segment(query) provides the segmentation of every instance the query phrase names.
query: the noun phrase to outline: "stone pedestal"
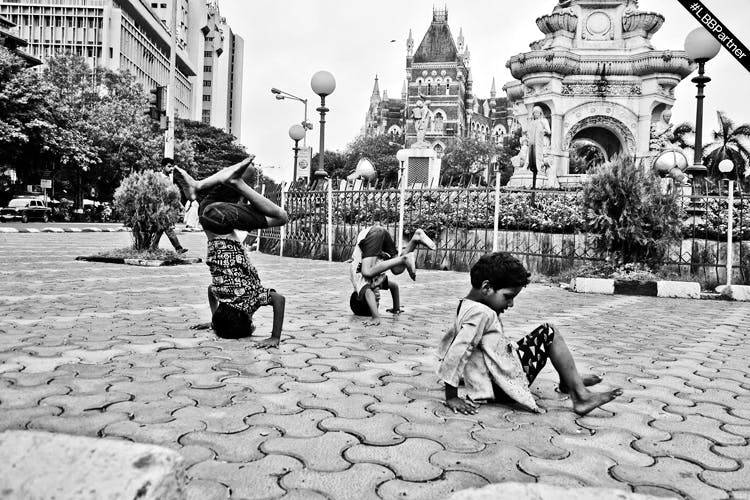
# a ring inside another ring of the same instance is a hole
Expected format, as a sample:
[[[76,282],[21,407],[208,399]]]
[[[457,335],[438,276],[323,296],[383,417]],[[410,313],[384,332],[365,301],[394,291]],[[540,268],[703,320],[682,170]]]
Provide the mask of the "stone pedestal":
[[[506,187],[531,188],[533,183],[533,173],[529,170],[522,168],[516,168]],[[552,187],[550,184],[550,180],[544,172],[537,173],[536,188],[543,188]]]
[[[424,187],[437,186],[439,183],[441,164],[441,159],[437,158],[437,153],[427,144],[415,143],[413,146],[405,150],[407,153],[407,158],[404,165],[404,174],[406,177],[406,185],[411,187],[415,185]]]

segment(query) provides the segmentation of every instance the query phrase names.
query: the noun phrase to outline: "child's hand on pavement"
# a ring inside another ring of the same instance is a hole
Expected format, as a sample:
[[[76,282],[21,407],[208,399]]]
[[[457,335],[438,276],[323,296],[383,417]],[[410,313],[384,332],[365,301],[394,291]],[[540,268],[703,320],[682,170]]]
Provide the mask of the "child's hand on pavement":
[[[446,406],[453,410],[454,413],[460,413],[468,415],[472,415],[478,413],[478,405],[474,402],[465,400],[458,397],[449,399],[445,402]]]
[[[271,337],[270,338],[260,341],[256,343],[255,347],[262,349],[275,348],[279,346],[280,340],[279,338]]]
[[[386,312],[393,313],[391,314],[397,315],[404,311],[405,310],[401,307],[400,307],[397,309],[394,308],[386,309]]]
[[[204,330],[211,329],[213,325],[209,322],[210,323],[202,323],[190,326],[189,328],[192,330]]]
[[[381,324],[381,320],[378,316],[377,318],[372,318],[363,321],[363,325],[366,326],[377,326]]]

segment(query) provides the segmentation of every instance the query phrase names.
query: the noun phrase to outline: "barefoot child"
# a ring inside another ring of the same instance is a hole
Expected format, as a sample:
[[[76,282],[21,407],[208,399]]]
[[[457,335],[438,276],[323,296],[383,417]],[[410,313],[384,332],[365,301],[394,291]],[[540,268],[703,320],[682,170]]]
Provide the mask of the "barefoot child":
[[[585,387],[600,382],[598,377],[581,378],[572,356],[560,332],[551,324],[542,325],[516,343],[511,342],[505,335],[498,315],[513,306],[513,300],[528,283],[529,273],[516,258],[505,252],[496,252],[482,257],[471,269],[471,289],[466,297],[460,301],[454,324],[441,341],[438,353],[442,361],[437,372],[445,385],[446,405],[455,412],[474,415],[478,410],[477,400],[501,400],[510,398],[536,412],[541,412],[528,389],[549,358],[560,377],[560,390],[570,394],[574,411],[581,416],[621,395],[621,389],[598,393],[589,390]],[[469,400],[458,397],[457,388],[462,380],[465,384]]]
[[[285,298],[274,290],[262,287],[256,270],[251,264],[237,232],[284,225],[288,219],[285,211],[252,189],[244,179],[250,175],[253,155],[241,162],[226,168],[200,181],[196,181],[183,170],[176,167],[175,172],[188,198],[193,193],[202,198],[199,208],[199,220],[208,239],[206,261],[212,277],[212,283],[207,290],[212,314],[211,326],[220,338],[239,338],[251,335],[255,329],[251,317],[260,306],[269,305],[273,306],[273,324],[270,338],[259,342],[257,346],[262,348],[275,347],[279,345],[284,316]]]
[[[365,325],[380,325],[380,318],[378,312],[379,290],[389,288],[393,301],[393,308],[387,311],[398,315],[401,311],[398,285],[388,280],[384,273],[389,270],[394,274],[401,274],[406,270],[412,279],[416,279],[415,251],[419,243],[434,251],[435,245],[422,229],[417,229],[400,254],[388,230],[377,224],[364,229],[358,234],[351,260],[350,277],[354,290],[350,298],[350,306],[355,315],[371,316],[371,320],[365,321]]]

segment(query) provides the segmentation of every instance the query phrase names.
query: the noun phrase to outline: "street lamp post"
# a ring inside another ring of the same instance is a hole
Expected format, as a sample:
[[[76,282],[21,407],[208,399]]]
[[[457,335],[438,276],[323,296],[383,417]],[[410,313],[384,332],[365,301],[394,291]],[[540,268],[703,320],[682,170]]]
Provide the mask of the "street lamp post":
[[[726,261],[727,287],[731,287],[733,263],[733,220],[734,186],[734,181],[730,174],[734,169],[734,163],[729,159],[724,159],[718,163],[719,171],[723,173],[727,178],[728,182],[728,194],[727,199],[728,203],[727,214],[727,252]]]
[[[327,175],[324,168],[325,134],[325,115],[329,110],[325,105],[325,97],[331,94],[335,90],[336,84],[335,79],[330,72],[321,70],[315,73],[311,79],[311,88],[321,99],[321,105],[316,109],[320,114],[320,135],[319,156],[318,167],[314,173],[317,176],[324,177]]]
[[[690,32],[685,39],[685,48],[688,58],[698,63],[698,75],[691,80],[697,87],[696,131],[693,164],[687,168],[687,173],[693,176],[701,177],[706,175],[707,170],[703,163],[702,133],[704,89],[706,84],[711,81],[710,77],[705,76],[705,63],[717,55],[721,47],[720,43],[704,27],[699,27]]]
[[[298,124],[295,124],[290,127],[288,132],[289,136],[294,142],[294,149],[293,147],[294,155],[293,176],[292,185],[297,181],[297,167],[299,147],[298,146],[299,141],[305,137],[305,131],[304,127]]]
[[[407,180],[404,165],[407,160],[408,162],[409,154],[408,149],[401,149],[396,153],[397,159],[400,163],[400,178],[399,176],[400,186],[399,213],[399,220],[397,244],[397,248],[402,248],[403,243],[405,200],[405,192]]]
[[[275,96],[277,100],[284,100],[288,98],[303,103],[304,107],[304,118],[300,125],[305,133],[303,137],[303,147],[307,147],[306,140],[306,130],[313,130],[313,125],[308,121],[307,116],[307,100],[277,88],[271,88],[271,91]]]

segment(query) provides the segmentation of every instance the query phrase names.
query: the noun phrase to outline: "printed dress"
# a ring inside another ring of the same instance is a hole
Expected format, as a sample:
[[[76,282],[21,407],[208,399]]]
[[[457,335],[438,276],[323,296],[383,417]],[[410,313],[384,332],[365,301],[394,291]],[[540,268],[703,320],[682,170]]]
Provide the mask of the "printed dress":
[[[218,300],[246,312],[251,316],[260,307],[271,303],[270,293],[274,290],[262,287],[256,268],[252,266],[243,246],[240,242],[228,239],[217,238],[207,241],[207,257],[206,261],[211,273],[213,291]]]
[[[437,372],[442,381],[457,388],[460,382],[464,383],[467,395],[472,400],[485,400],[494,398],[493,383],[514,400],[534,411],[540,411],[529,389],[529,383],[516,350],[518,345],[506,337],[497,314],[490,308],[473,300],[463,299],[460,305],[454,323],[441,341],[438,352],[441,361]]]

